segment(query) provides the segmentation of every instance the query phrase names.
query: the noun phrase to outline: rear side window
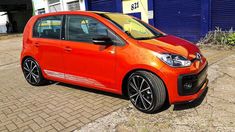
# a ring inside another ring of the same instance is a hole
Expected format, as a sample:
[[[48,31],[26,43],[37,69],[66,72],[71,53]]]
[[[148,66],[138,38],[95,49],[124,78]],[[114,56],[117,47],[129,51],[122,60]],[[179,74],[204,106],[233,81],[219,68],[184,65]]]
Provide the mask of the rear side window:
[[[68,40],[75,41],[92,43],[92,38],[96,37],[97,36],[108,36],[112,40],[114,44],[118,45],[122,45],[123,43],[123,41],[118,37],[104,25],[100,22],[92,18],[84,16],[73,15],[69,15],[68,17],[67,15],[66,34],[66,39]]]
[[[47,38],[56,39],[60,39],[61,30],[62,24],[62,16],[49,16],[51,17],[47,17],[40,19],[35,23],[33,31],[33,37],[40,38]]]

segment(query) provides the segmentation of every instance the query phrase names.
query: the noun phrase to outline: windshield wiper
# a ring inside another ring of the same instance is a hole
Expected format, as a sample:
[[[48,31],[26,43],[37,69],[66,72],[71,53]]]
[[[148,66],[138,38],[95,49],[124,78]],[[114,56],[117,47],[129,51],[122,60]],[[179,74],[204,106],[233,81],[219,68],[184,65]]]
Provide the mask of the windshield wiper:
[[[157,35],[150,37],[142,37],[136,38],[134,39],[141,40],[145,40],[157,38],[166,36],[162,34],[157,34]]]
[[[127,35],[133,38],[134,38],[129,31],[124,31]]]
[[[154,37],[142,37],[136,38],[134,39],[140,40],[144,40],[153,39],[157,36],[152,36]]]

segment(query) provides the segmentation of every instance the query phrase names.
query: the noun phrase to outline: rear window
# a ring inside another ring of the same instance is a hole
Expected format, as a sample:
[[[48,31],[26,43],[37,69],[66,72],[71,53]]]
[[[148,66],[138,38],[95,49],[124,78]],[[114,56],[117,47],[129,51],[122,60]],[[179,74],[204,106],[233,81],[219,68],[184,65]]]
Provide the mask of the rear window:
[[[34,26],[33,33],[33,37],[38,38],[45,38],[56,39],[60,39],[61,30],[62,24],[62,16],[52,16],[48,17],[42,18],[37,21]]]

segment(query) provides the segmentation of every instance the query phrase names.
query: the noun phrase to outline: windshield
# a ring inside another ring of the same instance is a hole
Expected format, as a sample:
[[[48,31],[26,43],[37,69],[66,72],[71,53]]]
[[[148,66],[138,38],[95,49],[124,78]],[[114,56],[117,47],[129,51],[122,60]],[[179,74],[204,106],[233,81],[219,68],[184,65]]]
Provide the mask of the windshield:
[[[127,15],[111,13],[106,13],[104,14],[99,14],[102,16],[106,18],[116,25],[117,26],[122,30],[128,35],[135,39],[141,40],[142,39],[150,39],[162,36],[164,35],[160,33],[153,28],[151,27],[147,24],[139,20]]]

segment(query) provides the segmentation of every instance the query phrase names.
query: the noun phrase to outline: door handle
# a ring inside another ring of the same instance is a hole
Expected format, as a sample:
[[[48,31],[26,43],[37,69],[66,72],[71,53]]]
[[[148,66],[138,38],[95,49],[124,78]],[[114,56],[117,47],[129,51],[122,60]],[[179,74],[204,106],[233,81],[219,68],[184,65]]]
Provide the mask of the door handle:
[[[115,51],[113,50],[107,51],[111,54],[115,54]]]
[[[108,52],[108,53],[113,54],[117,53],[116,52],[115,47],[112,47]]]
[[[38,43],[34,43],[35,48],[36,47],[39,47],[41,45]]]
[[[65,51],[71,52],[73,50],[69,47],[67,46],[63,49],[65,49]]]

